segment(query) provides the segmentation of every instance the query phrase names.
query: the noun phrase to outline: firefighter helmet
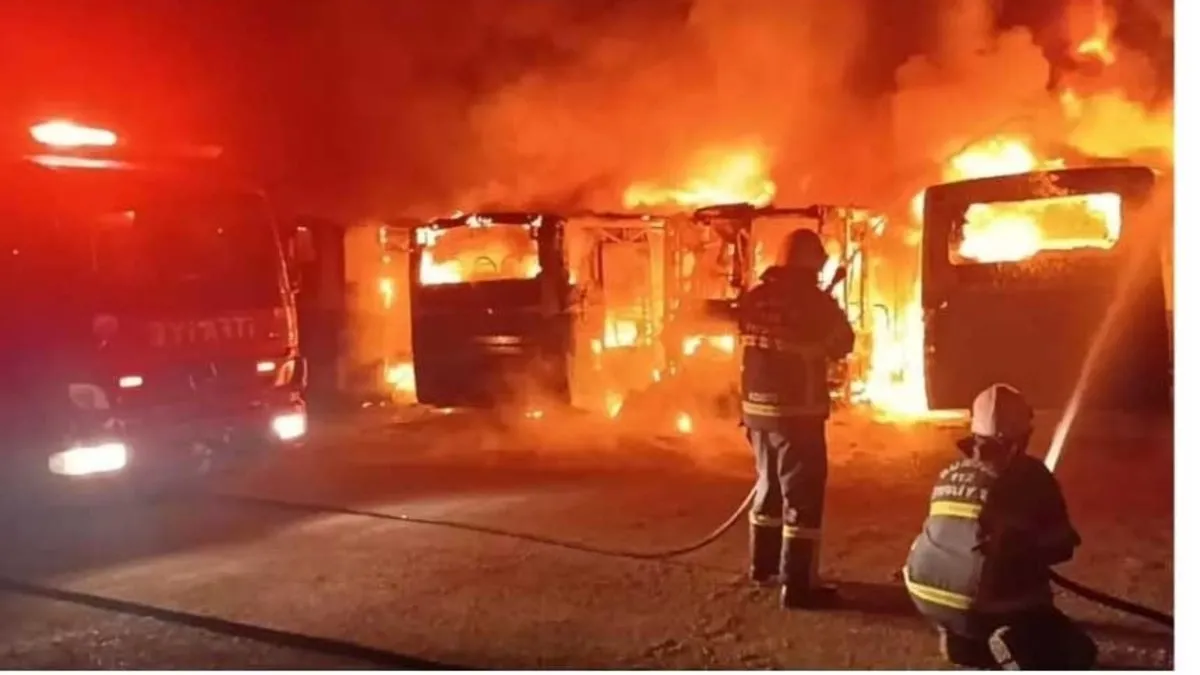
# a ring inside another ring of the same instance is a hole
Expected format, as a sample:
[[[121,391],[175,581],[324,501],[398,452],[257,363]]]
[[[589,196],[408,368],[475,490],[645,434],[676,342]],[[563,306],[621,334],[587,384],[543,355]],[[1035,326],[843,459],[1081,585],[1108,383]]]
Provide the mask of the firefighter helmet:
[[[796,268],[819,271],[824,267],[828,257],[826,250],[819,236],[815,231],[807,229],[800,229],[789,233],[784,241],[781,262],[784,267]]]
[[[994,384],[983,391],[974,399],[971,418],[971,433],[978,437],[1012,440],[1023,438],[1032,431],[1033,411],[1019,390],[1007,384]]]

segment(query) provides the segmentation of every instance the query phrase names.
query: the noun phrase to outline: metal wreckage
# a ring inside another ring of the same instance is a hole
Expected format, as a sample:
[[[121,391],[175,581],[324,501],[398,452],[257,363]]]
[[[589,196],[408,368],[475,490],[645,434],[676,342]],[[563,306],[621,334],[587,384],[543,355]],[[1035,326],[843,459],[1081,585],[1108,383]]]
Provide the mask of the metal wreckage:
[[[1170,323],[1162,283],[1164,265],[1157,254],[1163,230],[1161,214],[1148,208],[1158,174],[1149,168],[1129,164],[1050,170],[940,184],[925,190],[918,291],[909,308],[889,289],[897,275],[882,236],[888,225],[886,215],[863,208],[823,205],[790,208],[744,204],[716,205],[683,212],[572,213],[493,212],[465,214],[381,231],[386,248],[407,258],[412,344],[412,384],[419,402],[441,407],[503,407],[537,418],[558,405],[596,412],[658,432],[690,433],[698,426],[736,417],[738,353],[735,317],[736,300],[770,266],[785,234],[800,227],[817,231],[830,254],[821,282],[846,311],[859,337],[854,352],[828,373],[838,406],[879,403],[872,387],[888,377],[885,352],[899,342],[906,314],[916,314],[916,388],[907,388],[934,410],[966,408],[973,393],[993,380],[1014,381],[1038,406],[1060,406],[1077,378],[1081,362],[1118,285],[1137,298],[1112,350],[1113,365],[1090,399],[1107,405],[1160,405],[1171,397]],[[1035,228],[1030,239],[1012,235],[1023,226]],[[1139,270],[1132,284],[1125,279],[1135,261]]]

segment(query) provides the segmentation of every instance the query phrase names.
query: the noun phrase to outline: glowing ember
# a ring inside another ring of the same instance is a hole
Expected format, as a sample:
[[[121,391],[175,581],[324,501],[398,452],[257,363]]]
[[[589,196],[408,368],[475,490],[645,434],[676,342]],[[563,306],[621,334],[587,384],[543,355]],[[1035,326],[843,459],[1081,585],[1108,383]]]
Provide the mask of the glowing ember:
[[[724,334],[722,335],[693,335],[685,337],[682,346],[682,350],[685,356],[692,356],[703,346],[716,350],[722,353],[729,354],[734,353],[736,346],[736,337],[731,334]]]
[[[676,430],[682,434],[691,434],[694,429],[692,417],[686,413],[679,413],[676,419]]]
[[[602,348],[626,347],[636,345],[639,334],[638,322],[631,320],[621,320],[606,316],[604,337],[602,344]]]
[[[623,398],[618,394],[614,392],[606,392],[606,409],[607,413],[610,418],[616,418],[619,414],[623,406],[624,402]]]
[[[776,192],[776,186],[768,177],[768,170],[761,154],[751,151],[742,151],[713,158],[702,163],[693,174],[693,178],[684,182],[681,187],[664,187],[649,183],[638,183],[630,186],[624,193],[623,201],[626,208],[638,208],[671,205],[686,207],[699,207],[721,204],[746,203],[762,206],[770,203]]]
[[[413,364],[405,362],[386,365],[384,372],[384,380],[396,393],[415,393],[415,380]]]
[[[394,280],[390,278],[384,277],[379,280],[379,291],[385,308],[391,308],[395,300],[396,290]]]

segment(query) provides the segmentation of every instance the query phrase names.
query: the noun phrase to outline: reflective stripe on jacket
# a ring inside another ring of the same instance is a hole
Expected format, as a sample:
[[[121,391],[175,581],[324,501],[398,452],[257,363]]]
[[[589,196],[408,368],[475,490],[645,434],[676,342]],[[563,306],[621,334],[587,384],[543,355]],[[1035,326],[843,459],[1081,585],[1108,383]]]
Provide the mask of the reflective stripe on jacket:
[[[1048,566],[1026,556],[1012,554],[1020,542],[1006,541],[997,524],[1005,522],[1008,514],[1001,512],[1004,499],[995,499],[1000,492],[1020,486],[1002,484],[998,472],[985,463],[970,458],[954,463],[940,474],[932,494],[929,511],[923,530],[912,546],[904,573],[906,587],[914,599],[943,610],[996,613],[1016,611],[1053,602],[1048,582],[1044,575]]]
[[[742,419],[747,428],[769,431],[786,431],[790,420],[798,418],[826,419],[830,409],[828,370],[830,361],[844,357],[853,347],[854,336],[845,315],[831,297],[824,293],[813,283],[777,270],[775,274],[764,275],[764,282],[747,292],[739,302],[739,341],[742,348]]]

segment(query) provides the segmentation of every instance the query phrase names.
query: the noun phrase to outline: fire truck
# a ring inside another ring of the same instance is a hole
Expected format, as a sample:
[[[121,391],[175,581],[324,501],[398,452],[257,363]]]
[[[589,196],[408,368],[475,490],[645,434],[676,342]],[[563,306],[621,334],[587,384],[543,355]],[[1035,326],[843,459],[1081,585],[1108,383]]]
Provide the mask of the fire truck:
[[[5,434],[4,477],[11,486],[54,489],[85,484],[120,485],[134,490],[171,484],[234,458],[300,442],[306,433],[305,362],[299,352],[294,290],[280,229],[264,194],[222,177],[211,159],[141,148],[108,130],[57,120],[35,125],[3,162],[0,201],[0,294],[6,317],[0,335],[1,428]]]
[[[1159,408],[1169,407],[1172,388],[1171,361],[1171,324],[1164,291],[1160,245],[1166,231],[1164,215],[1149,207],[1158,177],[1152,169],[1134,164],[1072,168],[944,184],[928,188],[925,197],[922,301],[925,314],[925,380],[931,409],[968,408],[975,393],[994,381],[1009,382],[1021,389],[1036,407],[1059,408],[1069,400],[1094,340],[1102,340],[1101,360],[1083,402],[1098,409]],[[1110,312],[1117,312],[1115,322],[1104,321]]]

